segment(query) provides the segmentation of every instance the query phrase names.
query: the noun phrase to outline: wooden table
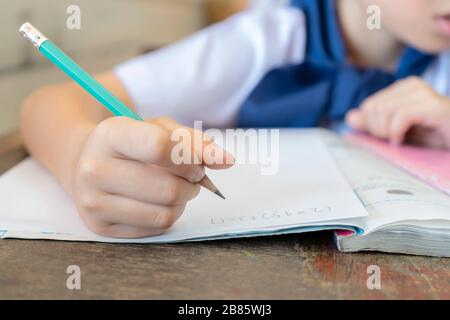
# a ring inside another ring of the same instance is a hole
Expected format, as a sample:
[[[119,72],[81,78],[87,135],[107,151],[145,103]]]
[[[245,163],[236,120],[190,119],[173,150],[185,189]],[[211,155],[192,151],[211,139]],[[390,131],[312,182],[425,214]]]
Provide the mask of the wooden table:
[[[382,298],[393,299],[450,299],[450,259],[445,259],[377,253],[341,253],[336,250],[331,232],[196,243],[160,245],[127,245],[49,241],[0,240],[0,298],[7,299],[28,298],[69,299],[73,298],[176,299],[374,299]],[[16,133],[0,140],[0,174],[26,155]],[[67,290],[66,285],[67,276],[66,270],[69,265],[78,265],[81,270],[81,290]],[[381,290],[368,290],[366,284],[369,265],[378,265],[381,270]]]

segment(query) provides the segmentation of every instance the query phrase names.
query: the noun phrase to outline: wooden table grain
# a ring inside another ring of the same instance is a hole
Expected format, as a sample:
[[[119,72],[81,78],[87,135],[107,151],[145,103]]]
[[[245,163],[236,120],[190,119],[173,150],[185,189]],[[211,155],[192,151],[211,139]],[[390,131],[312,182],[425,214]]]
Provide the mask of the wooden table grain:
[[[341,253],[336,250],[331,232],[320,232],[307,234],[179,244],[138,245],[134,244],[110,244],[54,241],[0,240],[0,299],[226,299],[450,299],[450,259],[378,253]],[[24,150],[17,144],[18,135],[14,134],[0,140],[0,173],[4,171],[25,156]],[[66,286],[68,275],[65,270],[72,265],[80,266],[81,273],[81,290],[69,290]],[[380,266],[381,273],[381,289],[368,290],[366,282],[369,275],[366,269],[372,265]]]

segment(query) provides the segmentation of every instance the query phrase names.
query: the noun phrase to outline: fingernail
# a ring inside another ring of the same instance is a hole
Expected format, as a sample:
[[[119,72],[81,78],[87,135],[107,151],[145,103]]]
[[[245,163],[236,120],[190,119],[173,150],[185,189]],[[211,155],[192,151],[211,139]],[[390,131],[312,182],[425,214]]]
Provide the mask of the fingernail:
[[[206,162],[209,164],[223,164],[225,158],[224,157],[225,151],[217,145],[214,143],[213,143],[209,145],[208,156],[209,161]]]
[[[224,150],[214,143],[213,142],[212,155],[211,153],[212,159],[214,164],[223,164],[224,159],[224,155],[225,151]]]
[[[228,151],[224,150],[225,154],[225,164],[231,164],[229,165],[235,164],[235,160],[234,156],[230,153]]]
[[[234,156],[229,153],[229,152],[222,148],[217,145],[215,145],[214,148],[214,159],[216,164],[227,164],[227,165],[236,163],[235,162],[235,160]]]

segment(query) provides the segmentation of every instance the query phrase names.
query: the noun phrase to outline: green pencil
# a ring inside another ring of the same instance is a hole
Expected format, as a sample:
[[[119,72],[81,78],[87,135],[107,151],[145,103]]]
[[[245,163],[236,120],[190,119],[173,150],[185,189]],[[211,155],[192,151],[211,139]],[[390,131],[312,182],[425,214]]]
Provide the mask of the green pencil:
[[[104,106],[116,116],[125,116],[135,120],[144,121],[141,117],[135,113],[96,80],[84,70],[75,62],[31,24],[27,22],[20,27],[19,32],[35,46],[42,54],[63,71],[72,79]],[[224,199],[226,199],[206,175],[199,183],[201,185]]]

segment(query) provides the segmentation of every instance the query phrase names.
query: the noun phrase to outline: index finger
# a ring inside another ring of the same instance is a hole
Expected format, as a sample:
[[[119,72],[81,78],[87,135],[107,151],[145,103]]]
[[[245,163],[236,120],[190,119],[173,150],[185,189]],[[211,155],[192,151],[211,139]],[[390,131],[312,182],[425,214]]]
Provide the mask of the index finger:
[[[184,178],[189,181],[194,182],[200,181],[204,175],[204,163],[201,151],[202,147],[197,147],[187,144],[194,135],[194,130],[180,125],[175,122],[166,123],[164,124],[160,121],[138,121],[123,117],[115,117],[107,120],[102,123],[99,128],[101,137],[105,139],[105,143],[99,144],[107,146],[105,151],[113,157],[138,161],[144,163],[154,164],[165,168],[174,174]],[[175,129],[187,136],[181,144],[179,141],[173,141],[173,133]],[[226,164],[211,167],[214,169],[231,166],[233,164]],[[202,138],[199,143],[212,143]],[[183,157],[180,159],[176,157],[179,150]]]
[[[190,161],[207,166],[208,168],[215,169],[225,169],[234,165],[235,159],[231,154],[216,144],[209,136],[202,132],[189,127],[184,126],[169,118],[161,118],[154,121],[160,124],[171,132],[171,140],[177,143],[178,147],[184,146],[183,151],[189,153],[183,155],[185,159],[185,163]],[[172,151],[172,158],[176,156]],[[178,162],[176,158],[174,162]]]

